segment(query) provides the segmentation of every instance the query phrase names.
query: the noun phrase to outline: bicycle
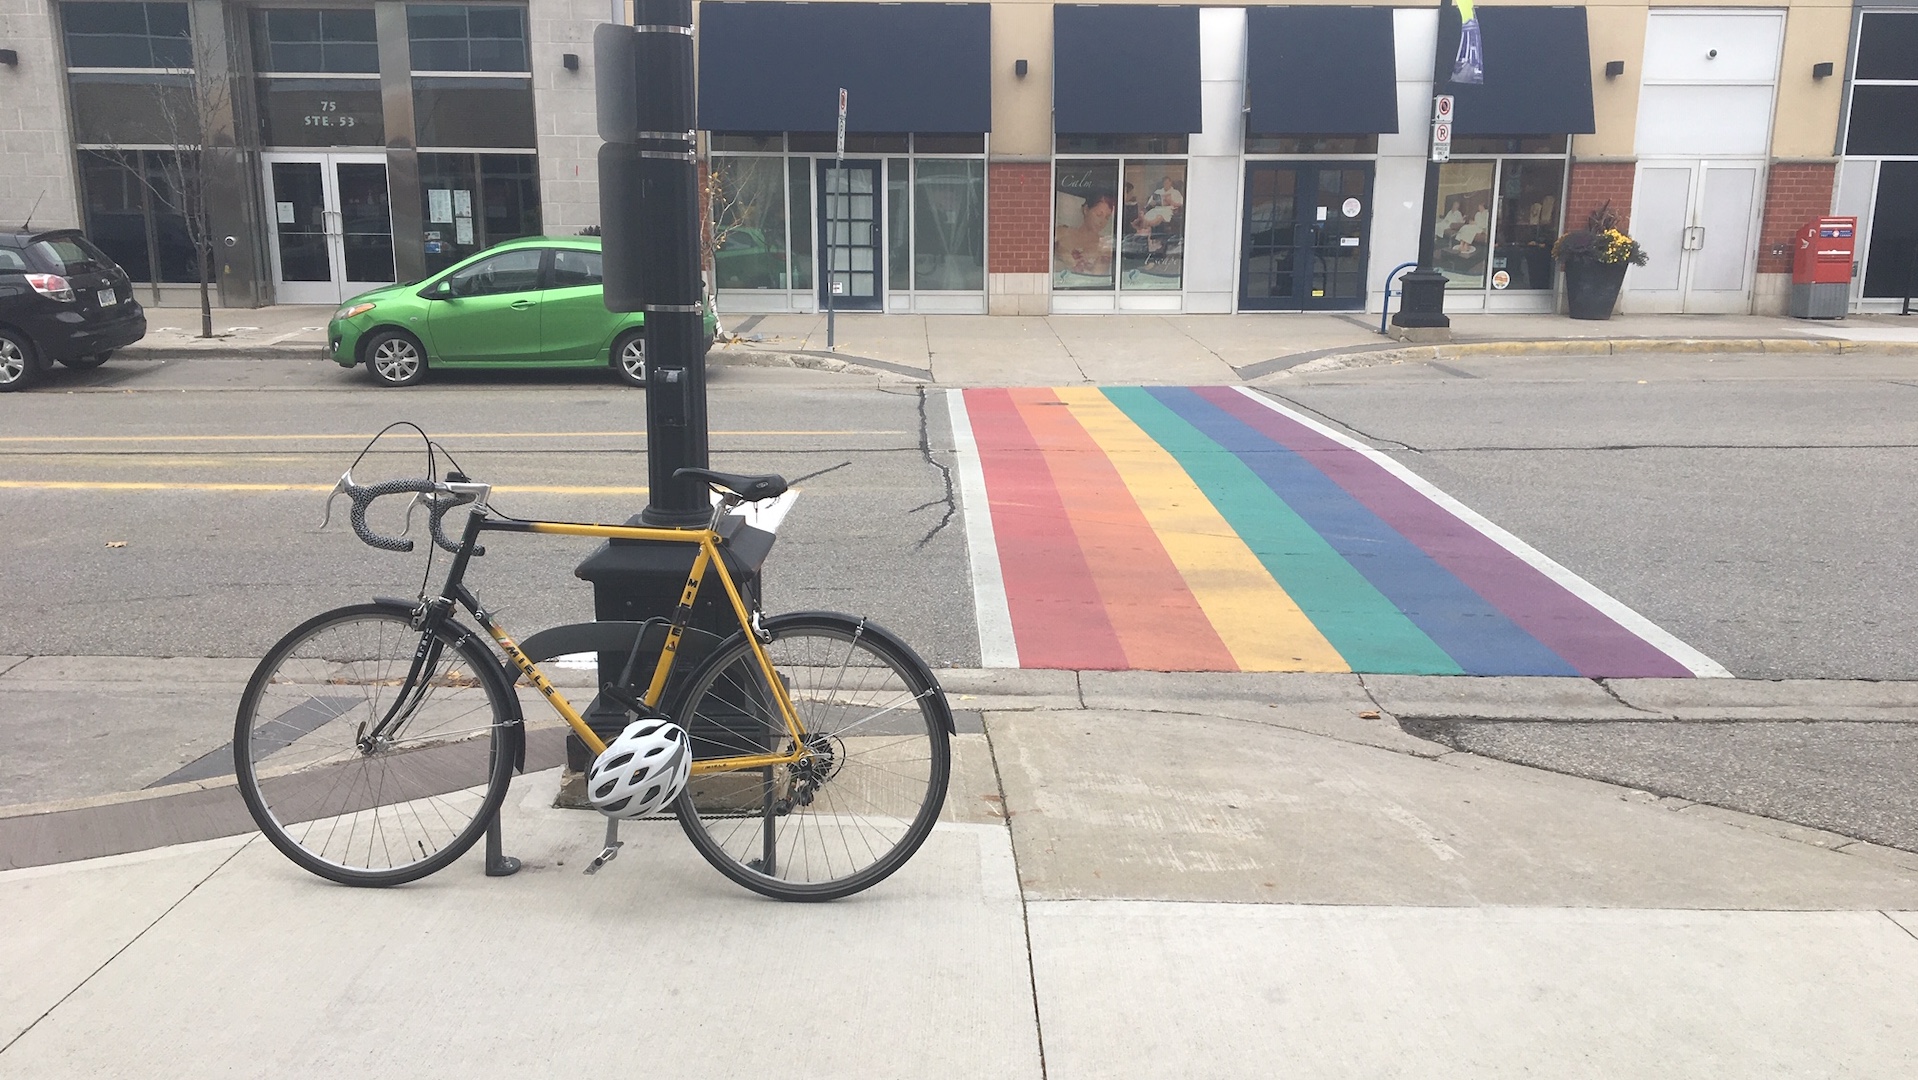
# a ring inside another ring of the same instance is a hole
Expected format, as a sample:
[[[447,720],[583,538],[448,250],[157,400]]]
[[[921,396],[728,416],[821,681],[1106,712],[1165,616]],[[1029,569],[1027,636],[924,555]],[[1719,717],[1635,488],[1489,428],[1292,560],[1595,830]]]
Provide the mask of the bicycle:
[[[705,526],[677,528],[517,519],[490,508],[491,487],[458,471],[431,477],[361,486],[347,469],[328,501],[347,494],[355,535],[376,549],[412,551],[412,540],[374,533],[366,510],[379,497],[409,493],[426,508],[431,542],[454,555],[439,593],[412,601],[383,598],[318,614],[288,633],[260,661],[240,701],[233,743],[238,787],[263,834],[297,865],[348,886],[391,886],[425,877],[456,861],[489,829],[488,874],[511,874],[519,864],[498,854],[498,814],[515,770],[524,770],[525,723],[515,685],[523,676],[596,756],[607,744],[536,664],[566,652],[627,657],[618,677],[602,683],[599,702],[621,707],[628,719],[660,718],[670,697],[693,748],[691,777],[671,808],[694,847],[726,877],[758,893],[784,900],[831,900],[869,888],[899,868],[926,840],[942,808],[948,781],[953,717],[935,675],[904,641],[866,619],[824,611],[762,617],[756,592],[740,589],[739,578],[757,568],[795,494],[781,477],[680,468],[674,477],[701,479],[713,490],[714,511]],[[670,617],[556,627],[516,644],[462,579],[486,532],[517,532],[697,546],[683,592]],[[678,664],[696,597],[715,574],[739,627],[685,675]],[[585,871],[592,874],[617,854],[619,819],[608,817],[605,847]],[[443,532],[444,515],[461,505],[471,507],[457,542]],[[498,654],[455,616],[463,608],[499,648]]]

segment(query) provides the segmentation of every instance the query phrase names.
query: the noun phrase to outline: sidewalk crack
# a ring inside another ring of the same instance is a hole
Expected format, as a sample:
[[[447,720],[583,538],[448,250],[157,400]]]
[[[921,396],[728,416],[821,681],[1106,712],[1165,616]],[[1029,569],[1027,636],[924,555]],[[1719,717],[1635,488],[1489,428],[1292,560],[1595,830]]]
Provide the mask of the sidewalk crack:
[[[1918,931],[1915,931],[1901,923],[1887,912],[1881,910],[1878,912],[1896,927],[1904,932],[1915,940],[1918,940]]]
[[[1636,705],[1624,699],[1610,684],[1609,680],[1601,677],[1590,680],[1610,696],[1615,701],[1627,708],[1665,719],[1678,720],[1678,715]]]
[[[149,923],[52,1005],[43,1012],[4,1045],[0,1047],[0,1056],[2,1056],[81,989],[87,985],[122,954],[129,949],[194,894],[208,881],[223,869],[259,837],[255,834],[231,853]]]
[[[1027,955],[1029,988],[1032,1004],[1035,1036],[1040,1078],[1044,1080],[1047,1075],[1042,1021],[1030,921],[1030,903],[1019,860],[1019,848],[1012,827],[1013,809],[1007,797],[991,722],[984,724],[989,754],[993,767],[999,798],[999,805],[1012,859],[1020,905],[1021,923]]]
[[[943,496],[908,510],[909,514],[943,505],[944,512],[941,518],[914,546],[915,551],[923,550],[939,532],[946,528],[956,514],[956,499],[951,467],[933,456],[929,438],[929,420],[927,412],[927,387],[921,385],[918,390],[918,414],[919,432],[918,449],[924,461],[939,471],[943,485]]]
[[[1224,356],[1191,333],[1168,316],[1161,316],[1161,321],[1172,327],[1176,331],[1198,345],[1202,350],[1211,355],[1232,370],[1237,371]]]
[[[0,677],[4,676],[8,673],[35,657],[31,656],[19,657],[13,664],[8,665],[4,668],[0,668]]]
[[[1047,329],[1053,336],[1078,371],[1081,383],[1088,383],[1092,381],[1077,357],[1059,334],[1051,319],[1048,317],[1042,320]]]

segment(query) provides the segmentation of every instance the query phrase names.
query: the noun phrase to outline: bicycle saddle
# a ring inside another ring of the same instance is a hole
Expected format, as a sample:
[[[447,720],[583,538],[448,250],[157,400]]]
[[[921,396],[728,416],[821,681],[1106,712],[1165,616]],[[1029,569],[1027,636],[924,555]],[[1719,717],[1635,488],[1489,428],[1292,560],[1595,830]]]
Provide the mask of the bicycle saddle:
[[[746,501],[753,502],[777,497],[787,492],[788,484],[784,478],[775,474],[734,474],[698,468],[681,468],[674,471],[674,478],[692,478],[734,493]]]

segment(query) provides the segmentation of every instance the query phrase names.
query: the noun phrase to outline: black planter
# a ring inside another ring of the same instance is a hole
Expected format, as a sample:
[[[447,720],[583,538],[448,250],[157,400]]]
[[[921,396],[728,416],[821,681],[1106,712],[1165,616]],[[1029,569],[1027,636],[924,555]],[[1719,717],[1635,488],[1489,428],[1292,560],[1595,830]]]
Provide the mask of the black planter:
[[[1607,320],[1612,315],[1628,264],[1623,262],[1611,264],[1580,262],[1570,262],[1564,267],[1569,314],[1572,319],[1591,320]]]

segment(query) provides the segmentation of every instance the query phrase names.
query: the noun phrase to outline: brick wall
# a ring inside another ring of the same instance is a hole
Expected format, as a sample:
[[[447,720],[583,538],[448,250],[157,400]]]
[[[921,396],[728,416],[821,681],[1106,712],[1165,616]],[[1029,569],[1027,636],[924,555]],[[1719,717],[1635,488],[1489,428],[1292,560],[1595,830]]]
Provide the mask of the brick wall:
[[[1609,201],[1620,220],[1620,227],[1628,231],[1634,191],[1635,165],[1631,163],[1574,161],[1571,167],[1566,209],[1562,225],[1565,231],[1582,229],[1592,211]]]
[[[988,230],[989,272],[996,274],[1050,272],[1051,166],[1047,163],[1007,163],[990,163],[988,173]]]
[[[1759,246],[1757,272],[1762,273],[1789,273],[1792,268],[1792,247],[1796,231],[1809,221],[1830,212],[1835,180],[1835,165],[1828,163],[1782,163],[1771,166],[1768,176]],[[1774,254],[1774,249],[1782,250],[1783,254]]]

